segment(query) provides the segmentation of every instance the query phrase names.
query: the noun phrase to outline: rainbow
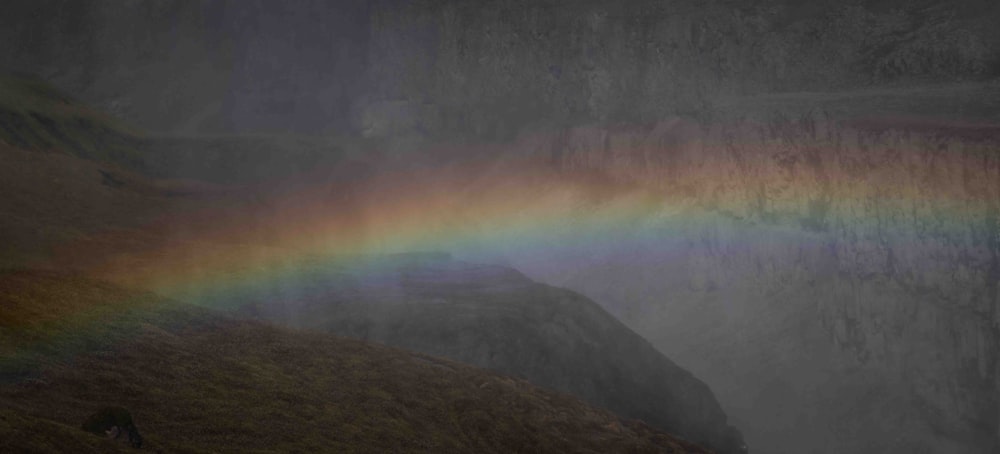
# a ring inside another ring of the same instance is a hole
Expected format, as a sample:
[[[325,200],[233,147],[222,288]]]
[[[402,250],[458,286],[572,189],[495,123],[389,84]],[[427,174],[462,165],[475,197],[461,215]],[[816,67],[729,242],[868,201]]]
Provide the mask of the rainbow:
[[[615,132],[583,129],[552,137],[528,137],[507,146],[446,148],[372,163],[378,170],[369,178],[350,178],[327,168],[269,187],[262,197],[251,188],[195,201],[165,215],[161,220],[136,230],[105,232],[68,243],[55,252],[50,265],[141,292],[109,290],[116,295],[110,303],[102,293],[79,299],[87,284],[61,292],[62,278],[38,279],[7,273],[0,286],[8,305],[0,319],[8,335],[0,344],[0,360],[17,368],[36,361],[44,351],[68,355],[86,332],[100,332],[113,317],[129,317],[176,301],[232,310],[261,299],[291,300],[324,295],[323,282],[345,274],[365,277],[369,283],[391,278],[396,255],[419,251],[439,251],[473,261],[512,261],[536,270],[568,268],[616,257],[638,267],[661,270],[664,263],[687,267],[685,251],[699,246],[716,255],[753,263],[760,253],[793,255],[804,249],[841,248],[842,255],[862,261],[891,249],[896,256],[935,272],[951,273],[960,260],[970,286],[979,286],[997,248],[1000,213],[1000,154],[994,141],[948,139],[920,134],[871,136],[849,133],[806,140],[765,137],[679,140],[656,128],[652,131]],[[56,301],[44,321],[38,321],[31,300],[41,298]],[[55,293],[35,296],[34,284],[56,287]],[[557,140],[565,152],[549,153]],[[411,165],[427,158],[422,168]]]
[[[523,151],[539,141],[535,138],[500,149],[464,153],[474,158],[439,159],[443,164],[416,169],[394,162],[370,180],[349,184],[323,178],[297,182],[293,189],[276,191],[258,205],[213,207],[167,219],[159,229],[165,241],[138,253],[112,257],[95,268],[97,275],[178,298],[213,305],[213,299],[238,300],[273,282],[294,283],[298,276],[359,265],[369,274],[379,270],[366,258],[417,251],[448,251],[457,256],[494,257],[587,257],[655,250],[667,258],[682,240],[695,239],[720,228],[753,231],[740,240],[752,242],[764,235],[769,243],[812,241],[827,242],[830,235],[853,234],[861,243],[891,242],[910,249],[936,235],[968,235],[986,239],[1000,209],[1000,157],[993,143],[944,140],[909,135],[875,139],[857,135],[808,143],[769,139],[665,145],[663,141],[619,139],[620,148],[607,149],[606,141],[584,142],[557,161],[535,158]],[[178,236],[173,231],[184,225],[198,226],[194,235]]]
[[[566,261],[637,251],[636,257],[660,256],[670,261],[681,243],[698,240],[725,225],[727,229],[751,226],[757,233],[740,237],[742,242],[758,239],[769,243],[828,242],[830,235],[851,234],[861,243],[893,242],[897,247],[919,249],[927,237],[960,234],[986,238],[1000,211],[1000,156],[990,142],[942,140],[915,135],[876,137],[849,134],[795,142],[779,138],[669,141],[646,132],[620,133],[611,140],[589,129],[561,138],[573,152],[538,158],[545,141],[533,136],[504,147],[433,151],[433,164],[413,168],[414,155],[385,165],[372,178],[348,183],[328,178],[305,179],[260,201],[211,207],[166,218],[156,229],[159,240],[142,250],[109,255],[90,267],[92,274],[126,285],[209,306],[241,301],[274,286],[294,287],[306,277],[354,269],[366,273],[379,273],[379,256],[417,251],[445,251],[461,257],[514,257],[542,261],[554,256]]]

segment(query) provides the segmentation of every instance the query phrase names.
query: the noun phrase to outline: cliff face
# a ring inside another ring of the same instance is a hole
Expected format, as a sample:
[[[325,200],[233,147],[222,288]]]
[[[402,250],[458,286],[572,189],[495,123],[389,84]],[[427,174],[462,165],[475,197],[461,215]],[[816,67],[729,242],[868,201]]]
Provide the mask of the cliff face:
[[[879,1],[850,6],[828,0],[804,6],[778,0],[762,0],[735,7],[723,2],[629,0],[625,2],[498,0],[476,4],[442,0],[310,1],[290,6],[279,2],[222,0],[125,2],[110,0],[83,3],[64,0],[17,1],[6,4],[0,35],[9,44],[0,50],[5,69],[35,73],[101,109],[153,130],[177,132],[280,131],[316,132],[358,130],[377,136],[404,134],[507,139],[520,131],[596,121],[627,122],[656,120],[674,114],[711,118],[735,94],[844,89],[917,80],[969,80],[999,75],[1000,36],[992,25],[1000,16],[1000,7],[988,0],[899,2]]]
[[[350,123],[350,106],[362,75],[368,21],[365,2],[301,2],[294,5],[263,1],[174,1],[126,2],[107,0],[85,3],[61,0],[14,1],[5,5],[0,36],[7,45],[0,46],[0,66],[7,70],[34,73],[99,109],[154,131],[187,132],[253,131],[258,132],[347,130]]]
[[[580,2],[574,9],[543,2],[497,2],[473,7],[447,2],[413,2],[406,8],[375,8],[370,56],[371,90],[387,100],[366,110],[366,133],[392,135],[446,131],[513,142],[512,152],[548,157],[566,172],[596,172],[646,188],[661,196],[664,210],[637,230],[656,239],[639,247],[560,258],[507,257],[543,280],[578,289],[606,305],[672,357],[706,377],[755,448],[770,452],[869,451],[991,452],[997,445],[997,206],[999,177],[995,153],[997,129],[964,124],[896,122],[892,114],[996,119],[996,86],[939,85],[995,76],[997,36],[979,21],[997,15],[996,5],[870,2],[863,5],[820,4],[805,8],[769,1],[741,8],[712,5]],[[837,120],[889,114],[890,120],[841,129]],[[675,113],[695,118],[700,125],[657,121]],[[838,95],[766,95],[770,92],[832,91]],[[560,127],[581,124],[650,124],[646,127]],[[762,122],[726,124],[740,115]],[[636,231],[619,232],[624,245]]]
[[[814,2],[807,7],[780,1],[741,2],[739,8],[722,2],[587,1],[575,2],[504,0],[481,4],[429,0],[408,2],[378,2],[372,11],[368,97],[362,108],[363,121],[372,132],[441,132],[497,139],[510,138],[519,131],[586,122],[644,122],[676,114],[706,118],[716,115],[730,97],[752,93],[837,90],[917,80],[952,80],[997,75],[996,51],[1000,42],[985,18],[998,17],[1000,9],[987,3],[899,2],[867,2],[863,5],[844,5],[840,2]]]
[[[763,124],[733,124],[704,128],[682,120],[665,121],[651,128],[576,128],[551,136],[525,138],[513,146],[521,153],[548,154],[565,172],[598,171],[650,190],[661,207],[633,227],[615,232],[622,244],[642,235],[641,245],[569,258],[552,258],[542,267],[523,257],[511,261],[534,276],[579,290],[603,304],[670,356],[708,381],[753,448],[774,452],[987,452],[997,449],[1000,419],[1000,300],[998,294],[1000,243],[1000,163],[997,126],[905,121],[862,122],[849,126],[803,120]]]

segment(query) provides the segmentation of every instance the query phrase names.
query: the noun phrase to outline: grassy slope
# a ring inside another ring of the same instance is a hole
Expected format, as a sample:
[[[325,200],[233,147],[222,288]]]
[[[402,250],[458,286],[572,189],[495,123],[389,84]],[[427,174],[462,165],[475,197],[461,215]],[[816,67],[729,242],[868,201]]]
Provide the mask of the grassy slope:
[[[698,448],[656,432],[639,423],[623,423],[612,414],[588,406],[571,397],[535,388],[527,383],[445,360],[318,333],[298,332],[218,317],[208,312],[82,278],[46,272],[19,271],[0,273],[0,333],[0,350],[6,358],[31,358],[12,367],[33,377],[0,383],[0,450],[11,452],[110,452],[120,447],[73,429],[95,408],[116,403],[130,408],[146,440],[147,450],[168,452],[704,452]],[[0,363],[0,371],[11,372],[12,363]]]
[[[0,451],[7,452],[32,453],[62,452],[85,453],[100,453],[131,452],[122,444],[96,437],[77,428],[46,419],[27,415],[23,413],[6,408],[0,408]]]
[[[0,268],[31,264],[47,258],[60,247],[87,239],[96,240],[96,232],[131,231],[139,238],[150,234],[140,232],[137,227],[148,225],[176,210],[190,209],[225,192],[224,188],[210,184],[179,180],[152,180],[105,163],[60,153],[37,152],[0,145],[0,193]],[[101,244],[93,250],[107,250],[112,244]],[[107,175],[115,180],[110,182]]]

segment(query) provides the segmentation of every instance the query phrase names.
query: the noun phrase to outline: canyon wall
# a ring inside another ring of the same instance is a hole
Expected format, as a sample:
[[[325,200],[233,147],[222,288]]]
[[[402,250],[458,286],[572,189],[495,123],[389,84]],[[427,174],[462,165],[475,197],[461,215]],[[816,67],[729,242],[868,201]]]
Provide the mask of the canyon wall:
[[[510,152],[549,156],[566,173],[598,171],[643,189],[659,207],[638,222],[612,233],[624,247],[583,256],[551,257],[543,263],[514,255],[506,258],[529,274],[582,292],[600,302],[671,357],[709,383],[753,449],[768,452],[993,452],[1000,444],[1000,230],[997,223],[1000,212],[1000,127],[906,120],[847,124],[806,119],[758,124],[738,123],[705,126],[675,118],[646,128],[576,127],[557,134],[526,136],[515,142]]]
[[[997,120],[996,83],[970,89],[960,84],[997,77],[997,35],[980,22],[999,13],[996,4],[868,2],[854,5],[823,3],[801,9],[779,2],[761,2],[741,8],[712,4],[578,2],[573,9],[557,2],[492,2],[485,6],[428,1],[373,7],[368,100],[362,110],[363,132],[374,136],[443,135],[511,142],[511,153],[546,157],[565,172],[597,172],[643,188],[662,198],[663,211],[620,233],[621,243],[639,245],[582,257],[579,252],[538,261],[535,253],[504,258],[542,280],[581,291],[605,305],[665,352],[709,381],[753,448],[766,452],[993,452],[998,444],[997,202],[1000,198],[996,128],[961,121]],[[841,97],[810,93],[769,96],[771,92],[841,92]],[[678,114],[694,121],[660,121]],[[940,119],[912,121],[910,114]]]
[[[848,5],[827,0],[805,6],[778,0],[743,2],[739,7],[722,2],[628,0],[624,2],[496,0],[472,3],[441,0],[309,1],[288,5],[260,0],[124,1],[15,0],[7,3],[0,24],[0,69],[36,74],[97,107],[153,131],[193,133],[248,132],[363,132],[372,136],[406,135],[508,139],[525,129],[538,130],[584,123],[653,121],[675,114],[712,119],[733,96],[755,93],[840,90],[917,81],[975,80],[1000,76],[1000,34],[993,25],[1000,17],[1000,6],[987,0],[898,2],[872,1]]]
[[[814,2],[806,7],[778,1],[742,2],[739,7],[721,2],[664,2],[637,0],[622,2],[580,1],[576,2],[507,0],[477,4],[435,0],[377,3],[372,9],[367,100],[359,107],[365,129],[375,134],[428,133],[506,140],[527,129],[536,130],[588,122],[629,123],[652,121],[676,114],[711,120],[735,97],[754,93],[843,90],[888,84],[979,79],[999,74],[995,51],[1000,45],[1000,35],[991,30],[988,19],[1000,17],[997,5],[977,2],[948,3],[940,2],[868,2],[846,6],[839,2]]]

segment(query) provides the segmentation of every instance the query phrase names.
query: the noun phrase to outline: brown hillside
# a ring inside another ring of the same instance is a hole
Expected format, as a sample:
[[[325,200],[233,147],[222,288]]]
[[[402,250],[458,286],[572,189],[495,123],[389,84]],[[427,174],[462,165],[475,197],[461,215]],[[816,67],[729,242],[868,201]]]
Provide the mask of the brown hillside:
[[[106,452],[118,447],[71,430],[99,407],[113,404],[129,408],[145,438],[146,448],[155,452],[591,452],[656,452],[697,453],[706,451],[653,430],[640,423],[624,423],[611,413],[592,408],[568,396],[536,388],[527,383],[445,360],[323,334],[285,330],[255,323],[230,320],[85,279],[35,272],[10,272],[0,275],[0,304],[5,314],[24,314],[27,299],[35,309],[50,307],[63,319],[80,319],[80,323],[34,322],[18,316],[0,318],[4,332],[18,332],[16,339],[4,338],[4,352],[34,350],[33,378],[0,384],[0,450],[7,452]],[[124,297],[149,309],[108,311],[88,322],[78,309],[81,303],[100,313],[103,300],[119,304]],[[48,342],[63,342],[55,354],[36,346]],[[34,346],[17,343],[25,339],[37,340]]]

